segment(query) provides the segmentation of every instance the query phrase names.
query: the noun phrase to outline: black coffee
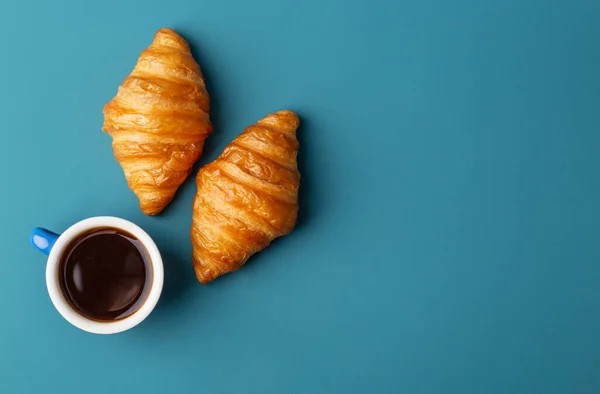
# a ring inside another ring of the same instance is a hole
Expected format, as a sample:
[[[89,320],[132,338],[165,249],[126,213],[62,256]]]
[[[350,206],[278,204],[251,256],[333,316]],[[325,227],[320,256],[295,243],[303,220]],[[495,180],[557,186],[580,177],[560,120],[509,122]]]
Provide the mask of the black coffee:
[[[132,314],[142,306],[149,291],[152,273],[149,255],[142,243],[133,236],[119,229],[111,228],[97,228],[83,234],[68,245],[62,257],[59,269],[60,285],[65,297],[74,309],[87,318],[99,321],[112,321],[124,318]]]

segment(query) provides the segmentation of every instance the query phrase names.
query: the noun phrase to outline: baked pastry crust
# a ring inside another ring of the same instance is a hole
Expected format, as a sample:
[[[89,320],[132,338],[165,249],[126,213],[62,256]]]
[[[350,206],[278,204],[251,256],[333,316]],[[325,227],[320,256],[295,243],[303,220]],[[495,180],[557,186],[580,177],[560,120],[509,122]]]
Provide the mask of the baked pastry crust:
[[[276,238],[292,232],[296,222],[298,209],[298,193],[300,177],[296,159],[299,145],[295,134],[300,121],[294,112],[283,110],[267,116],[248,128],[227,147],[220,157],[200,170],[196,179],[198,189],[193,205],[193,220],[191,233],[194,269],[200,283],[207,283],[224,274],[241,268],[249,257],[265,248]]]
[[[209,115],[209,98],[199,65],[192,56],[188,43],[173,30],[165,28],[158,30],[151,45],[142,52],[134,69],[124,80],[115,97],[105,105],[103,130],[112,136],[112,145],[115,157],[122,167],[129,186],[139,199],[141,210],[148,215],[155,215],[161,212],[173,198],[177,189],[191,173],[193,164],[198,160],[202,152],[205,139],[212,131]]]

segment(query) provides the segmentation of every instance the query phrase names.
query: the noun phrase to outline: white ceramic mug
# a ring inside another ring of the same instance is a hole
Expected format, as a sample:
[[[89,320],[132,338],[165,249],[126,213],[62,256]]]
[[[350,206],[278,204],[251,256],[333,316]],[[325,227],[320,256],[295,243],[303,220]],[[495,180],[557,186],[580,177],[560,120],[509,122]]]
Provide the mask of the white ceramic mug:
[[[47,287],[51,300],[58,311],[68,322],[85,331],[98,334],[113,334],[127,330],[141,323],[152,311],[156,305],[162,292],[164,277],[164,270],[161,255],[156,245],[149,235],[138,226],[131,222],[117,217],[102,216],[89,218],[74,224],[63,233],[59,235],[43,228],[35,228],[30,237],[30,242],[35,248],[48,255],[46,270],[46,279]],[[152,278],[145,302],[137,311],[126,317],[118,320],[106,322],[100,322],[86,318],[72,308],[65,298],[59,282],[59,264],[65,250],[75,238],[91,229],[108,227],[122,230],[132,235],[142,243],[149,254],[152,270]]]

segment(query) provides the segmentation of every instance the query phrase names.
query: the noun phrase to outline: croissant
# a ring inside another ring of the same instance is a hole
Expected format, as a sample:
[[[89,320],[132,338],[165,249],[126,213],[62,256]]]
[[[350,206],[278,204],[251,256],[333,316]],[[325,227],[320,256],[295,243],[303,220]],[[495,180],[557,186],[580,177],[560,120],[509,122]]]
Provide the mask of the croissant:
[[[161,212],[173,198],[177,189],[192,171],[192,167],[201,155],[205,139],[212,131],[209,115],[209,98],[200,68],[192,56],[188,43],[173,30],[165,28],[158,30],[151,45],[142,52],[134,69],[124,80],[116,95],[104,108],[104,129],[113,139],[112,145],[115,157],[122,167],[129,186],[139,199],[141,210],[148,215],[155,215]]]
[[[281,111],[267,116],[248,128],[227,147],[220,157],[200,170],[196,179],[198,189],[193,205],[193,220],[191,232],[193,247],[193,260],[196,276],[201,283],[207,283],[224,274],[241,268],[249,257],[265,248],[276,238],[291,232],[295,226],[298,209],[298,192],[300,176],[296,160],[299,144],[296,138],[296,130],[299,124],[298,116],[290,111]]]

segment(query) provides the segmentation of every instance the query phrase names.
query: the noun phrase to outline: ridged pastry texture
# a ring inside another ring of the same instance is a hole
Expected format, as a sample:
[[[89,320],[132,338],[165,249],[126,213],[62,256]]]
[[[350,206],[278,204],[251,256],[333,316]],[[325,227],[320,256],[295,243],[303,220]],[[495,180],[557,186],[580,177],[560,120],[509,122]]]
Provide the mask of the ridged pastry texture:
[[[196,180],[198,189],[193,206],[193,220],[191,232],[193,247],[193,260],[196,276],[201,283],[207,283],[224,274],[241,268],[249,257],[265,248],[276,238],[291,232],[295,226],[298,209],[298,193],[300,177],[296,159],[299,145],[295,134],[300,121],[296,114],[290,111],[280,111],[267,116],[248,128],[227,147],[220,157],[200,170]]]
[[[118,93],[104,108],[104,130],[114,139],[112,144],[115,157],[122,167],[129,186],[139,199],[141,210],[148,215],[155,215],[161,212],[173,198],[177,189],[192,171],[192,166],[199,158],[202,152],[205,138],[213,131],[209,118],[209,98],[199,65],[192,56],[188,43],[173,30],[165,28],[158,30],[151,45],[142,52],[134,69],[118,89]]]

